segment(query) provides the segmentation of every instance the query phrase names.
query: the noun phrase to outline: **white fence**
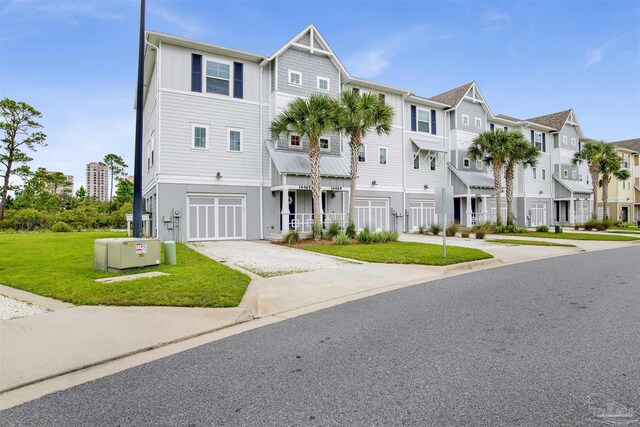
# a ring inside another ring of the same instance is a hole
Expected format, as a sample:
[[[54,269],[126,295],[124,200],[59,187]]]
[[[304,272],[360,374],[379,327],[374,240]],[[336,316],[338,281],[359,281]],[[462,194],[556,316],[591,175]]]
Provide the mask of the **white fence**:
[[[289,229],[294,229],[300,233],[312,233],[312,225],[314,221],[314,213],[297,213],[295,214],[284,215],[289,217]],[[348,213],[327,213],[323,215],[323,227],[326,228],[333,222],[338,222],[343,229],[346,228],[348,221]]]

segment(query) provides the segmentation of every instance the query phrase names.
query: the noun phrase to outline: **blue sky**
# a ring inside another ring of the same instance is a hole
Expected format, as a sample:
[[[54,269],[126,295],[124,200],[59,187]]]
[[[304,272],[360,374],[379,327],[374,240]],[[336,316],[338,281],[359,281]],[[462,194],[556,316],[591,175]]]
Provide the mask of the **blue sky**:
[[[494,114],[501,113],[525,119],[574,107],[586,135],[610,141],[640,137],[640,2],[636,0],[613,1],[394,1],[321,1],[211,1],[147,0],[147,28],[266,55],[270,54],[313,21],[351,74],[413,91],[427,97],[476,80]],[[25,101],[42,111],[49,146],[35,153],[32,167],[41,166],[75,175],[77,189],[84,181],[85,163],[100,160],[109,152],[120,154],[133,169],[134,112],[133,107],[136,73],[139,2],[135,0],[0,0],[0,96]]]

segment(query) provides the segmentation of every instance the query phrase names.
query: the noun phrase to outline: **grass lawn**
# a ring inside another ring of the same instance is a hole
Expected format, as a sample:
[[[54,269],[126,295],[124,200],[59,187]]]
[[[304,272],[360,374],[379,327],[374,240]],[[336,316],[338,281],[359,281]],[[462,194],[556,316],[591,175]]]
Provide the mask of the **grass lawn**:
[[[177,244],[177,266],[162,265],[158,267],[141,269],[124,273],[129,274],[147,271],[162,271],[171,275],[109,283],[96,283],[94,279],[115,276],[120,274],[93,271],[93,241],[98,238],[126,237],[125,233],[91,232],[62,233],[0,234],[0,283],[5,285],[79,305],[124,305],[223,307],[234,307],[238,305],[250,281],[248,276],[218,263],[181,244]]]
[[[615,230],[609,230],[608,233],[623,234],[640,234],[640,231],[636,229],[634,230],[623,230],[617,229]]]
[[[556,234],[552,232],[530,232],[528,233],[510,233],[510,235],[523,237],[544,238],[576,240],[614,241],[629,241],[640,240],[639,238],[628,236],[613,235],[606,233],[570,233],[572,232]]]
[[[529,240],[529,241],[513,239],[486,239],[489,241],[498,243],[502,243],[520,245],[543,246],[571,247],[575,247],[575,245],[569,244],[563,244],[551,242],[543,241],[539,241]]]
[[[301,249],[369,262],[399,264],[419,264],[440,266],[491,258],[493,256],[481,250],[454,246],[447,246],[447,258],[442,258],[442,249],[440,245],[409,242],[392,242],[390,243],[363,245],[355,244],[342,246],[338,245],[305,246]]]

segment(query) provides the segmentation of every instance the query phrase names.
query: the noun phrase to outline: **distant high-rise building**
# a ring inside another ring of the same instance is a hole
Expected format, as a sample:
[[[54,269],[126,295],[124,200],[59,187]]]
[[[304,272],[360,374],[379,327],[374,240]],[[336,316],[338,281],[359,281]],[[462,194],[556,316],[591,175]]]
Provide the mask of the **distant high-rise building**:
[[[87,163],[86,172],[86,190],[87,194],[90,198],[94,198],[101,201],[107,201],[109,198],[109,171],[107,165],[101,165],[96,162]]]
[[[66,178],[68,182],[68,185],[58,186],[53,184],[49,184],[49,190],[56,194],[60,194],[66,192],[73,193],[74,183],[74,175],[69,175],[63,174]],[[54,174],[61,173],[63,172],[51,171],[47,171],[48,174]]]

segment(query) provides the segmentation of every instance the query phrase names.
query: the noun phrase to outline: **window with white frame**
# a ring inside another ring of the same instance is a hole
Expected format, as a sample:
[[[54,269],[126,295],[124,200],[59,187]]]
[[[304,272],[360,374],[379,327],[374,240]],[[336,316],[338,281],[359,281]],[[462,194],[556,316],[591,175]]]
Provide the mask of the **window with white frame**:
[[[562,139],[562,143],[566,145],[567,143],[567,136],[564,136],[563,134]]]
[[[301,86],[302,84],[302,73],[292,70],[288,70],[288,83],[292,85],[296,85]]]
[[[572,177],[573,179],[577,179],[577,171],[573,170],[575,171],[572,171]]]
[[[541,176],[542,180],[546,180],[546,169],[542,168],[544,169],[541,169]]]
[[[586,175],[586,184],[589,185],[589,175]]]
[[[537,169],[538,168],[534,167],[532,169],[532,179],[537,179]]]
[[[330,148],[330,143],[328,138],[320,138],[319,141],[319,145],[321,150],[329,150]]]
[[[468,158],[463,158],[463,167],[466,168],[470,168],[470,159]]]
[[[206,63],[205,75],[206,81],[206,92],[215,94],[226,95],[230,95],[231,69],[230,64],[221,62],[207,60]]]
[[[624,154],[623,157],[623,166],[625,169],[629,169],[630,163],[630,157],[628,154]]]
[[[541,150],[542,152],[542,133],[538,132],[534,132],[534,146]]]
[[[317,79],[317,89],[324,91],[329,91],[330,89],[330,79],[318,76]]]
[[[387,165],[387,148],[385,147],[379,147],[379,164],[382,165]]]
[[[430,133],[430,110],[417,109],[417,128],[418,132]]]
[[[475,127],[478,128],[482,128],[482,119],[477,117],[475,119]]]
[[[415,156],[414,154],[413,163],[413,169],[417,169],[416,170],[420,169],[420,153],[418,152]]]
[[[575,146],[576,144],[576,138],[572,137],[571,140],[571,146]]]
[[[429,160],[430,170],[432,171],[436,171],[437,169],[437,158],[435,155],[431,155]]]
[[[565,169],[563,171],[563,176],[564,178],[568,178],[568,171],[569,170]]]
[[[464,114],[463,113],[461,120],[462,120],[462,124],[465,125],[469,125],[469,116]]]
[[[583,179],[583,175],[581,172],[579,175],[579,181],[581,181],[582,183]]]
[[[242,145],[243,129],[238,129],[228,128],[228,150],[234,152],[242,152]]]
[[[365,145],[361,145],[359,148],[358,153],[358,162],[365,163],[366,161],[366,147]]]
[[[289,145],[292,147],[301,147],[301,139],[299,135],[293,134],[291,134],[289,140]]]
[[[481,170],[483,170],[483,161],[481,160],[476,160],[476,169]]]
[[[192,135],[193,137],[192,148],[201,149],[207,149],[208,126],[204,125],[200,125],[192,124]]]
[[[386,97],[384,93],[380,93],[378,94],[379,100],[383,103],[385,103],[386,99]]]

